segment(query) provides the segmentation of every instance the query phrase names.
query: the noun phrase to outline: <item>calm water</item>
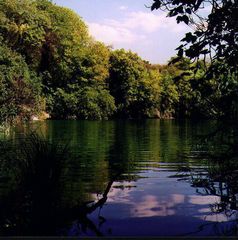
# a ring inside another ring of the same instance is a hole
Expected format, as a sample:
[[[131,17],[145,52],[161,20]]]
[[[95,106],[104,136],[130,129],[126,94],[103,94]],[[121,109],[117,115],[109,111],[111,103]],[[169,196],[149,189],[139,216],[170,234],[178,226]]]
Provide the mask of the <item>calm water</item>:
[[[37,122],[21,129],[22,132],[30,128],[42,133],[50,141],[62,140],[68,143],[77,156],[70,161],[63,164],[63,171],[58,181],[60,186],[55,193],[50,195],[41,190],[37,209],[26,207],[30,204],[25,194],[23,199],[21,194],[5,197],[6,185],[0,178],[0,200],[1,208],[0,235],[34,235],[84,236],[202,236],[234,234],[231,230],[234,226],[237,213],[235,208],[220,208],[225,196],[229,196],[225,183],[213,181],[211,186],[195,179],[206,179],[207,167],[203,160],[197,158],[197,135],[207,133],[213,126],[212,122],[201,123],[149,120],[140,122],[136,121],[53,121]],[[47,195],[47,205],[44,199]],[[9,199],[4,203],[3,198]]]

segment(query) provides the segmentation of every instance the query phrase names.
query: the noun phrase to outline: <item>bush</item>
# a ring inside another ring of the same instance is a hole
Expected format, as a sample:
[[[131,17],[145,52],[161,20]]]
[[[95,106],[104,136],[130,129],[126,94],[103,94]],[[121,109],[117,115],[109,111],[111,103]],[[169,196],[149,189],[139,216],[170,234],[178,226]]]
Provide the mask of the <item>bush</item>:
[[[29,119],[32,115],[40,111],[43,106],[41,106],[41,99],[40,95],[41,91],[41,86],[40,79],[34,73],[30,71],[23,57],[17,53],[13,51],[6,46],[1,43],[0,50],[0,122],[12,122],[16,120],[16,119],[23,120]]]

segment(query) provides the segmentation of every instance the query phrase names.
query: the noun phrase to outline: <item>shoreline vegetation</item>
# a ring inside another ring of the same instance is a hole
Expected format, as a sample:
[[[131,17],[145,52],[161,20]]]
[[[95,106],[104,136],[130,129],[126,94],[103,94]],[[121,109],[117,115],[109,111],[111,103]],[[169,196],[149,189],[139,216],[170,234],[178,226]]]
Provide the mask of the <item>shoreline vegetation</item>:
[[[86,25],[80,17],[71,10],[58,6],[47,0],[39,0],[35,1],[29,0],[1,0],[0,5],[0,121],[11,123],[31,120],[56,119],[85,119],[94,120],[123,118],[128,119],[155,118],[165,119],[182,118],[215,118],[227,115],[227,106],[231,107],[233,99],[229,93],[232,93],[234,80],[231,76],[221,76],[218,82],[216,78],[206,78],[206,68],[209,64],[202,61],[194,63],[187,58],[182,58],[176,63],[172,58],[171,64],[164,65],[152,64],[144,60],[135,53],[122,49],[114,50],[109,46],[97,41],[90,36]],[[196,68],[196,74],[192,69]]]

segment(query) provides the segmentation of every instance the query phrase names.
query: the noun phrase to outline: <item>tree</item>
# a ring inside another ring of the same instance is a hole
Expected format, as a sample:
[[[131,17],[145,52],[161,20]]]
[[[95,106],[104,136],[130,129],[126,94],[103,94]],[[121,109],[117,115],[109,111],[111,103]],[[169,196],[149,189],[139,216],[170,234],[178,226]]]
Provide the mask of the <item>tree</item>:
[[[160,89],[160,78],[157,71],[152,70],[148,68],[146,63],[136,54],[130,51],[128,52],[123,49],[112,52],[110,59],[110,75],[108,81],[111,94],[115,98],[115,102],[117,107],[119,116],[126,117],[145,117],[152,116],[155,112],[159,105]]]
[[[3,42],[7,45],[12,49],[16,51],[25,56],[26,62],[32,66],[32,67],[37,68],[41,59],[42,47],[45,41],[46,31],[51,28],[51,23],[49,17],[41,11],[38,11],[36,5],[38,1],[24,0],[0,0],[0,34],[3,38]]]
[[[38,68],[39,72],[48,72],[51,77],[49,78],[43,79],[45,86],[53,89],[65,87],[73,81],[80,80],[78,76],[82,76],[82,62],[85,57],[87,49],[91,40],[90,36],[89,36],[87,27],[80,17],[70,9],[57,6],[46,0],[40,0],[36,2],[36,9],[50,19],[50,26],[45,30],[44,41],[42,47],[42,53]]]
[[[41,85],[40,80],[34,73],[30,71],[22,56],[19,54],[13,51],[1,43],[0,50],[0,122],[11,122],[17,119],[21,120],[25,120],[29,119],[32,115],[37,113],[44,108],[42,98],[40,97],[41,89]]]
[[[42,79],[42,95],[46,100],[46,108],[50,115],[57,118],[67,118],[71,117],[90,118],[107,118],[115,109],[114,101],[110,95],[107,88],[106,81],[109,75],[109,65],[110,49],[102,43],[96,41],[89,35],[87,26],[78,15],[71,10],[63,7],[58,6],[47,0],[10,0],[0,0],[0,34],[2,41],[8,48],[22,56],[30,71]],[[96,97],[93,100],[95,107],[86,103],[92,96]],[[86,109],[82,115],[84,106]],[[81,114],[77,113],[80,109]],[[85,105],[82,99],[85,99]],[[108,100],[108,104],[104,101]]]
[[[227,113],[222,115],[227,117],[235,115],[238,117],[238,95],[238,38],[238,0],[188,0],[154,0],[150,10],[160,9],[168,12],[168,17],[176,17],[177,23],[183,22],[192,27],[193,31],[187,33],[182,40],[182,44],[177,48],[178,52],[178,58],[173,60],[174,63],[180,58],[184,56],[196,61],[203,59],[206,64],[207,68],[204,75],[201,79],[216,79],[218,85],[227,93],[225,99],[228,100],[227,105],[224,110],[224,104],[216,104],[218,108],[218,111],[223,111]],[[202,11],[204,8],[208,10],[208,14],[204,14]],[[193,70],[197,71],[198,68],[193,66]],[[226,80],[224,82],[224,75],[226,76]],[[210,104],[208,101],[206,105]]]
[[[67,92],[63,89],[59,88],[57,90],[54,94],[54,104],[52,112],[52,117],[58,119],[66,119],[70,118],[77,119],[85,119],[96,120],[107,119],[113,114],[116,109],[114,99],[110,94],[108,90],[101,88],[95,88],[87,86],[88,87],[80,88],[71,92]]]
[[[110,52],[108,48],[104,45],[91,39],[88,43],[88,48],[84,49],[83,56],[74,64],[75,71],[64,80],[66,83],[55,85],[56,89],[52,94],[52,116],[56,118],[68,118],[91,119],[106,119],[114,113],[115,109],[114,98],[110,94],[106,85],[106,79],[109,75],[109,60]],[[67,70],[66,74],[70,74]],[[51,92],[52,88],[50,88]]]
[[[42,0],[37,5],[38,9],[48,15],[51,20],[51,27],[46,34],[46,40],[43,46],[43,54],[40,67],[40,71],[46,73],[44,79],[45,91],[48,96],[48,108],[56,118],[76,118],[97,119],[108,118],[115,109],[114,101],[107,90],[105,81],[108,76],[109,60],[110,53],[108,48],[103,44],[92,39],[89,35],[87,27],[80,17],[71,10],[54,5],[48,1]]]
[[[238,0],[187,0],[155,0],[151,7],[152,10],[157,9],[161,9],[167,11],[169,17],[175,17],[178,23],[182,22],[194,28],[194,32],[189,32],[182,40],[183,44],[178,47],[178,56],[186,56],[192,59],[198,59],[202,55],[205,57],[209,57],[212,63],[220,61],[224,64],[224,68],[218,70],[238,73],[237,72],[238,57],[238,20],[237,16],[238,10]],[[209,14],[203,14],[202,11],[204,8],[209,9]],[[214,70],[212,64],[210,70]],[[229,70],[225,67],[229,65]]]

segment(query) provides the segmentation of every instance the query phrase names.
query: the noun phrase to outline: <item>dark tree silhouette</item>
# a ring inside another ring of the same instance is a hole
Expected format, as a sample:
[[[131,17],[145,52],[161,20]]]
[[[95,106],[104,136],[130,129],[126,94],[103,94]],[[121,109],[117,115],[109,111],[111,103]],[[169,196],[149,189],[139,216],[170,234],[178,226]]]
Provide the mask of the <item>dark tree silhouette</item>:
[[[191,31],[185,34],[185,37],[181,40],[182,44],[177,49],[177,58],[175,58],[170,62],[173,63],[179,61],[182,57],[188,57],[198,63],[203,58],[207,68],[204,75],[201,80],[208,79],[215,79],[219,86],[222,96],[219,105],[222,110],[224,119],[231,118],[236,120],[238,117],[238,38],[238,0],[154,0],[151,6],[151,10],[159,9],[168,12],[168,17],[176,17],[177,23],[184,23],[191,27]],[[199,69],[199,64],[193,67],[195,72]]]
[[[238,55],[238,0],[154,0],[150,10],[160,9],[168,12],[168,17],[175,17],[178,23],[183,22],[191,27],[192,31],[186,34],[182,40],[182,44],[177,48],[179,57],[186,56],[192,59],[197,59],[203,56],[205,60],[209,56],[211,63],[222,61],[223,63],[223,67],[215,68],[216,65],[211,64],[210,71],[215,72],[224,73],[224,71],[230,73],[237,73]]]

